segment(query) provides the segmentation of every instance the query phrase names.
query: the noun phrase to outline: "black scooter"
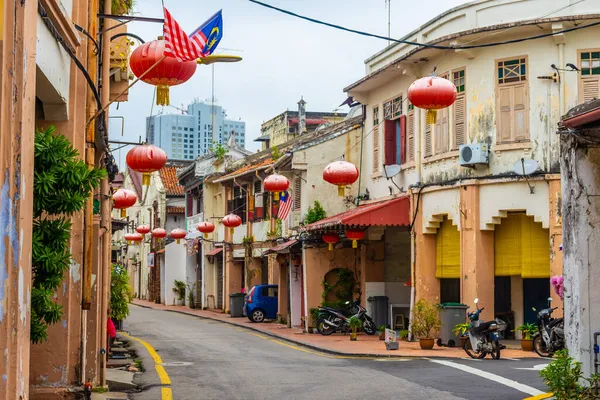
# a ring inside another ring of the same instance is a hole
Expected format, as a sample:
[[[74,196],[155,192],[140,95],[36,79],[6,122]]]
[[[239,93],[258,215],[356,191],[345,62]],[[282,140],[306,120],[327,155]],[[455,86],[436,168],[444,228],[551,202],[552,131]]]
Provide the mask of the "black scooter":
[[[542,310],[538,312],[537,317],[538,332],[533,339],[533,346],[536,353],[542,357],[551,357],[557,351],[565,348],[564,323],[564,318],[552,318],[551,315],[558,307],[550,308],[552,299],[548,297],[548,308]],[[532,311],[537,311],[534,307]]]
[[[476,311],[469,313],[468,317],[470,321],[470,326],[468,332],[468,338],[465,342],[463,347],[468,356],[474,359],[481,359],[485,358],[487,354],[491,355],[493,359],[500,360],[500,350],[506,347],[499,343],[500,333],[505,330],[507,326],[505,322],[497,318],[494,320],[486,322],[480,320],[479,317],[484,308],[479,309],[477,305],[479,300],[476,297],[475,301],[476,307]]]
[[[339,310],[329,307],[319,307],[317,325],[317,331],[324,336],[330,335],[336,331],[346,332],[350,330],[348,321],[353,316],[359,318],[363,323],[362,330],[368,335],[374,335],[376,331],[375,325],[371,318],[367,314],[366,309],[359,304],[358,300],[351,303],[348,300],[346,303],[347,309]]]

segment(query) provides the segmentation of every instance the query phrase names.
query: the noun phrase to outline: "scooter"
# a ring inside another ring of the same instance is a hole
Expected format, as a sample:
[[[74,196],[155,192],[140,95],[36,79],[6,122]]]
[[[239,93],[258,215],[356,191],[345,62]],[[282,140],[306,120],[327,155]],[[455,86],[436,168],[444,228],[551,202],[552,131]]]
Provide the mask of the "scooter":
[[[538,312],[537,317],[538,332],[533,339],[533,346],[536,353],[542,357],[551,357],[553,353],[564,348],[565,347],[564,326],[564,322],[563,318],[552,318],[551,315],[558,307],[550,308],[552,299],[548,297],[548,308],[544,309]],[[537,311],[534,307],[532,311]]]
[[[499,333],[505,330],[507,326],[505,322],[497,318],[488,322],[481,321],[479,317],[484,308],[478,308],[479,299],[477,297],[474,301],[476,307],[476,311],[469,313],[468,317],[470,321],[470,326],[468,332],[468,338],[465,342],[463,347],[468,356],[474,359],[481,359],[485,358],[487,354],[491,355],[493,359],[500,360],[500,353],[501,349],[506,347],[499,343]]]
[[[374,335],[376,331],[375,325],[371,318],[367,315],[367,311],[357,300],[352,303],[348,301],[344,304],[348,306],[347,310],[339,310],[329,307],[319,307],[317,325],[317,331],[324,336],[330,335],[336,331],[346,332],[350,330],[349,325],[349,319],[354,316],[360,319],[363,323],[362,331],[369,335]]]

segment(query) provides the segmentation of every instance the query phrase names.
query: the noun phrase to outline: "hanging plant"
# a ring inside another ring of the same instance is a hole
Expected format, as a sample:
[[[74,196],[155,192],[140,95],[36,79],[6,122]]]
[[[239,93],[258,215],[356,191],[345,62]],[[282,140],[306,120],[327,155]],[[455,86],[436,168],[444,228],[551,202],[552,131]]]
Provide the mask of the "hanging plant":
[[[136,2],[133,0],[112,0],[112,15],[126,15],[131,14],[132,11]]]
[[[87,200],[99,185],[101,179],[106,176],[106,171],[96,168],[89,168],[65,136],[54,134],[56,129],[52,126],[44,131],[37,131],[35,136],[34,159],[33,211],[34,215],[32,238],[32,259],[33,281],[31,296],[31,341],[36,344],[47,340],[47,332],[48,326],[57,322],[62,318],[63,308],[54,299],[55,293],[62,283],[64,274],[68,271],[72,258],[69,250],[71,225],[70,216],[84,209]]]

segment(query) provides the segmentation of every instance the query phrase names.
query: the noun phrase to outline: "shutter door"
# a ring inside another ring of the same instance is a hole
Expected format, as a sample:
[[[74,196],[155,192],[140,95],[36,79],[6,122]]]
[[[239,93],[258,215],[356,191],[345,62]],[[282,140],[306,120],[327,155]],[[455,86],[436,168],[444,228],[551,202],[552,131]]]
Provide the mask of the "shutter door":
[[[455,102],[453,107],[454,115],[454,148],[458,149],[460,145],[466,144],[466,133],[465,129],[466,121],[466,100],[464,94],[458,96]]]
[[[406,150],[407,144],[407,136],[406,132],[407,128],[406,117],[405,115],[401,115],[400,118],[400,132],[401,130],[400,137],[400,163],[404,165],[407,161],[407,154]]]
[[[450,220],[445,219],[438,230],[436,241],[436,278],[460,278],[460,231],[454,226]]]
[[[596,76],[592,77],[581,78],[581,83],[582,95],[579,96],[581,103],[589,101],[600,97],[600,78]]]
[[[527,92],[527,88],[526,84],[522,84],[513,86],[513,104],[514,136],[514,140],[519,141],[527,140],[529,137],[529,127],[527,109],[528,111],[527,103],[528,99]]]
[[[396,128],[395,130],[396,120],[385,120],[384,125],[384,131],[385,161],[385,165],[390,165],[395,164],[396,148]]]
[[[495,262],[495,276],[517,276],[521,274],[522,253],[521,246],[521,214],[509,214],[507,218],[503,218],[500,225],[495,226],[495,238],[494,242]]]
[[[407,141],[408,139],[407,148],[407,153],[408,161],[410,162],[414,161],[415,157],[414,152],[414,112],[409,112],[407,119]]]
[[[522,278],[550,278],[550,253],[549,230],[543,228],[541,223],[536,223],[532,217],[522,215],[521,225],[522,249]]]
[[[511,105],[512,101],[512,87],[500,87],[498,97],[499,107],[498,105],[499,111],[497,115],[497,141],[502,143],[511,141],[511,119],[512,109]]]
[[[425,138],[424,143],[425,141],[424,150],[424,156],[427,157],[432,155],[432,125],[427,123],[426,122],[425,131],[425,135],[424,133]]]

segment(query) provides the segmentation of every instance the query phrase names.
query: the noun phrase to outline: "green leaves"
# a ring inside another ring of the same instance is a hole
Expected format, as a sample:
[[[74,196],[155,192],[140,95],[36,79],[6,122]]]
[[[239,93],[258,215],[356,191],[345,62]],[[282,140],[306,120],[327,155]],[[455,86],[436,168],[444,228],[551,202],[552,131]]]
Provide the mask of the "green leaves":
[[[129,277],[126,269],[121,266],[122,265],[113,264],[111,274],[110,308],[111,312],[110,317],[116,320],[124,320],[129,314],[129,303],[133,297],[133,291],[129,283]]]
[[[307,225],[321,220],[327,217],[326,211],[324,209],[321,205],[319,201],[315,201],[314,203],[314,207],[309,207],[307,211],[307,214],[305,218],[305,224]]]

